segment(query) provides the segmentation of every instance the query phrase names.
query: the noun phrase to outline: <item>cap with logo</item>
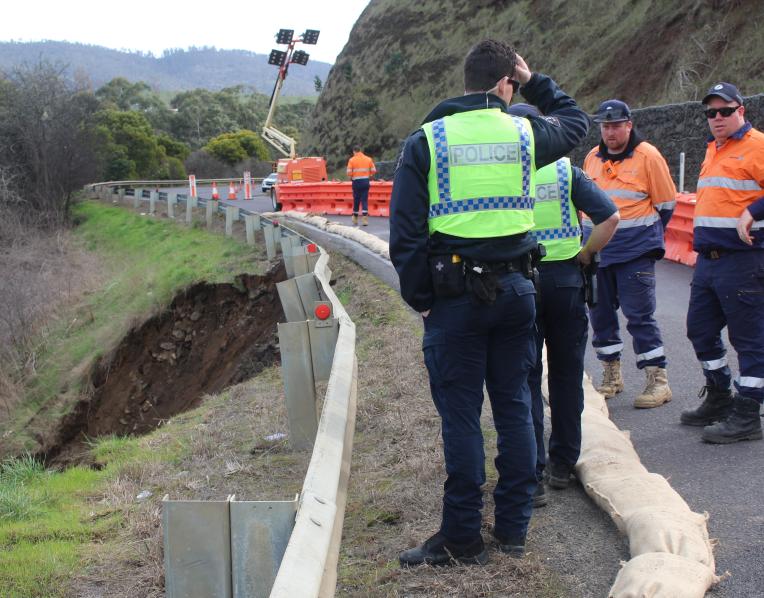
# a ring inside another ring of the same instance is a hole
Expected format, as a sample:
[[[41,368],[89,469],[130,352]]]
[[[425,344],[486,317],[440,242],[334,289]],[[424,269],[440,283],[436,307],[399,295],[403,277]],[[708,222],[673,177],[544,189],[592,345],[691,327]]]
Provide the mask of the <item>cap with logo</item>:
[[[611,122],[631,121],[631,112],[629,107],[625,102],[615,99],[611,99],[601,103],[593,117],[594,123]]]
[[[737,102],[741,105],[743,105],[743,99],[738,90],[734,85],[724,82],[719,82],[711,87],[702,101],[702,104],[707,104],[710,98],[716,96],[726,101],[733,101]]]

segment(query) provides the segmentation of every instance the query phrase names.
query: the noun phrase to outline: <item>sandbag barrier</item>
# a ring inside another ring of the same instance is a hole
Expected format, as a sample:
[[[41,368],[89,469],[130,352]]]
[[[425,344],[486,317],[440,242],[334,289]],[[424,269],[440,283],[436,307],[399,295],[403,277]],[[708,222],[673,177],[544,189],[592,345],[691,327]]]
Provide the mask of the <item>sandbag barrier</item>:
[[[707,529],[708,514],[694,513],[663,476],[649,472],[641,463],[627,432],[620,431],[610,419],[604,397],[595,390],[589,378],[585,376],[584,384],[585,406],[582,417],[582,440],[581,453],[576,468],[576,474],[587,493],[599,507],[606,511],[621,532],[628,536],[631,559],[623,564],[609,593],[609,598],[703,598],[707,590],[724,578],[716,575],[713,548]]]
[[[226,214],[226,234],[230,234],[232,221],[245,219],[247,243],[254,243],[254,229],[262,226],[268,257],[273,260],[276,249],[281,248],[289,278],[298,282],[300,301],[305,302],[302,289],[311,287],[304,278],[313,275],[317,288],[306,292],[311,298],[318,290],[318,299],[330,304],[331,314],[336,321],[336,338],[330,364],[323,368],[329,372],[322,412],[318,423],[309,467],[296,506],[293,501],[267,502],[265,520],[252,522],[252,513],[262,512],[260,501],[237,501],[233,495],[222,501],[173,501],[182,504],[170,505],[165,496],[165,509],[175,506],[186,533],[175,542],[186,553],[199,548],[208,557],[187,562],[180,575],[195,576],[193,583],[179,583],[177,578],[165,579],[168,598],[181,595],[187,598],[303,597],[332,596],[335,589],[354,433],[357,395],[357,361],[355,353],[355,326],[330,285],[329,254],[305,237],[275,220],[248,210],[219,205],[217,201],[200,199],[180,193],[159,193],[155,181],[143,181],[138,185],[101,183],[87,186],[86,191],[103,200],[123,199],[131,195],[137,208],[148,197],[150,211],[157,201],[167,201],[169,217],[174,217],[174,204],[186,202],[187,223],[193,223],[193,208],[205,204],[208,224],[220,211]],[[282,557],[273,535],[269,543],[264,530],[286,526],[291,532]],[[256,574],[269,577],[271,566],[274,570],[270,590],[252,581]],[[267,541],[253,552],[252,538]],[[265,562],[252,562],[251,556],[263,557]],[[274,508],[280,512],[277,519],[273,514]],[[244,538],[242,528],[251,535]]]
[[[292,211],[318,214],[341,215],[352,215],[353,199],[351,181],[328,181],[314,183],[296,183],[280,184],[276,186],[276,201],[280,204],[283,211]],[[372,216],[388,217],[392,185],[392,181],[371,181],[368,196],[368,213]]]
[[[694,267],[698,255],[693,249],[693,222],[696,199],[695,193],[677,193],[676,198],[676,207],[665,232],[665,244],[666,252],[665,257],[670,260]]]

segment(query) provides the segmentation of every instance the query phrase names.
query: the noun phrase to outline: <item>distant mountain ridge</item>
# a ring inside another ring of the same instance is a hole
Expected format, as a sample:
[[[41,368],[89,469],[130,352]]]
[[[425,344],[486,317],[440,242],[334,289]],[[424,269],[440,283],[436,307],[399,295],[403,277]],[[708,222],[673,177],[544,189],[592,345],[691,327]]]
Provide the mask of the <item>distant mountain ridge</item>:
[[[57,41],[34,42],[0,42],[0,71],[6,72],[23,63],[33,64],[43,59],[68,66],[68,76],[73,77],[88,76],[95,90],[118,75],[132,81],[144,81],[159,91],[180,91],[198,88],[216,90],[237,85],[246,85],[261,93],[271,94],[276,76],[276,67],[268,65],[268,55],[241,50],[221,50],[210,47],[169,50],[159,57],[148,54],[115,50],[99,46]],[[282,93],[294,96],[317,96],[313,80],[317,76],[324,82],[332,65],[311,60],[306,66],[291,65]]]

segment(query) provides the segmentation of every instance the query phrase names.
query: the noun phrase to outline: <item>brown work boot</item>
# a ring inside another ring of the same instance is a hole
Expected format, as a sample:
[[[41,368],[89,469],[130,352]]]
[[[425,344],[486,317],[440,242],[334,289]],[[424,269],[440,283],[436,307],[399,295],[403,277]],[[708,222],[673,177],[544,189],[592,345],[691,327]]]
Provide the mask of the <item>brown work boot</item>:
[[[362,225],[364,226],[368,226],[368,216],[364,215],[362,217]]]
[[[355,214],[353,214],[352,217],[352,223],[353,225],[357,225],[358,223],[358,216]]]
[[[656,366],[647,366],[645,369],[647,379],[647,383],[645,389],[635,400],[634,407],[639,408],[652,408],[657,407],[671,400],[672,394],[668,384],[666,369]]]
[[[595,389],[603,395],[607,399],[611,399],[618,393],[622,392],[624,388],[623,378],[621,371],[620,360],[603,361],[603,378],[601,384]]]

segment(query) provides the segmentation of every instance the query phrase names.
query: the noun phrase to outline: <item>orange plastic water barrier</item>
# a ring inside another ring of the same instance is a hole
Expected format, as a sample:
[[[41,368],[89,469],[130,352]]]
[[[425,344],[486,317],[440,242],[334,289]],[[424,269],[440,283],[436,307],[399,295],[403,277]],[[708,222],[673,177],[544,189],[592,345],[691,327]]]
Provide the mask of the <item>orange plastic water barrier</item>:
[[[688,193],[677,193],[676,198],[676,207],[665,233],[666,259],[692,266],[696,264],[697,254],[692,248],[693,244],[693,220],[696,201],[696,195]]]
[[[293,210],[321,214],[348,215],[352,214],[353,200],[351,182],[328,181],[315,183],[292,183],[278,184],[276,188],[277,200],[281,205],[283,210]],[[374,216],[388,217],[392,185],[391,181],[371,181],[368,198],[368,209],[369,215]]]

